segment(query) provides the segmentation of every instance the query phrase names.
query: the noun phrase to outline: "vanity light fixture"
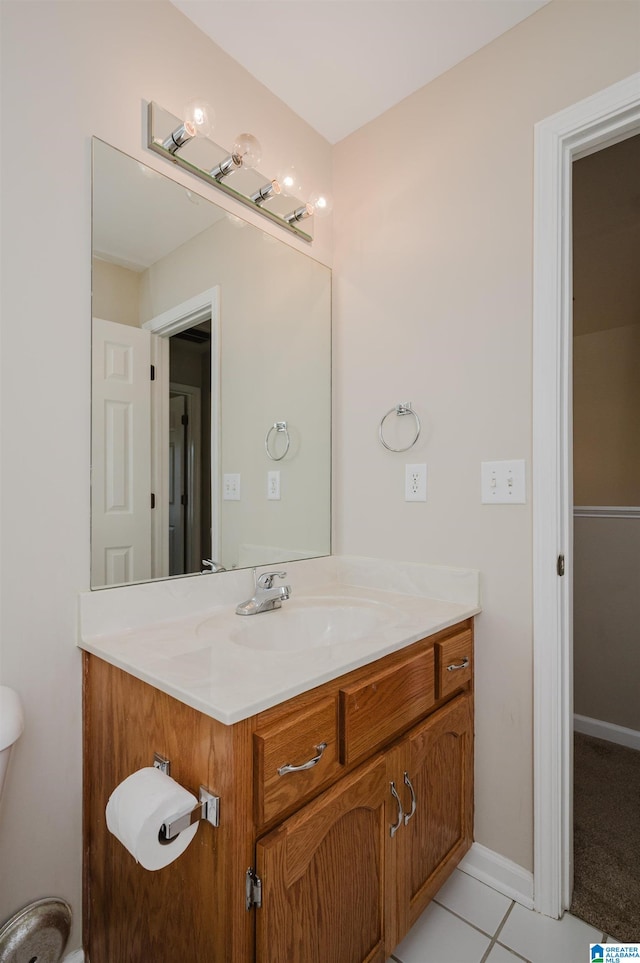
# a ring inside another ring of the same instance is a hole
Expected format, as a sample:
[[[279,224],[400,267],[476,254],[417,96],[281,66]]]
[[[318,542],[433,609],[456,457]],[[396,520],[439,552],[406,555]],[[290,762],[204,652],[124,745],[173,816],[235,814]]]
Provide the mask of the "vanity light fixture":
[[[262,150],[260,143],[256,137],[249,133],[242,133],[236,139],[231,154],[209,172],[212,177],[219,181],[240,168],[253,169],[260,163]]]
[[[312,242],[312,234],[306,223],[300,223],[315,215],[329,214],[331,207],[326,195],[312,194],[302,188],[297,168],[285,163],[272,179],[257,170],[262,154],[260,143],[254,135],[248,133],[238,134],[230,154],[207,135],[212,125],[213,111],[204,101],[193,101],[180,117],[151,102],[147,105],[147,147],[179,167],[245,205],[304,240]]]
[[[195,137],[206,137],[210,133],[213,123],[213,112],[210,106],[205,102],[198,99],[189,103],[184,110],[182,123],[176,128],[171,133],[162,143],[162,147],[174,156],[180,148]]]
[[[318,192],[314,192],[310,197],[306,204],[299,207],[285,216],[285,222],[290,223],[297,222],[315,214],[319,216],[323,216],[329,214],[332,209],[332,203],[329,195]]]
[[[309,202],[306,203],[283,217],[284,219],[289,224],[300,221],[314,214],[314,206]]]
[[[274,179],[263,186],[253,194],[251,196],[252,201],[259,206],[271,197],[279,195],[282,193],[282,188],[278,180]]]

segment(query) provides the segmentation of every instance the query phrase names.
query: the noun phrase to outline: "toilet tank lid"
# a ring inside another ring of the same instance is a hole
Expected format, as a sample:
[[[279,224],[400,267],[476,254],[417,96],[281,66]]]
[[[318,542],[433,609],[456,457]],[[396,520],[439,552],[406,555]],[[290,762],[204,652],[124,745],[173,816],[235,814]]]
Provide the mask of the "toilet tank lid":
[[[9,687],[0,685],[0,752],[12,745],[20,736],[24,727],[24,719],[22,707],[18,694]]]

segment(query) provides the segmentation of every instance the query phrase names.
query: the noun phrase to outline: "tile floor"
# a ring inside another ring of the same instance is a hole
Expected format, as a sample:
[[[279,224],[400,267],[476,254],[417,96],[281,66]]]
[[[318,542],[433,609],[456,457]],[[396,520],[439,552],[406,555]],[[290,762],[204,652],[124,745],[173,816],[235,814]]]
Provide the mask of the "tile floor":
[[[388,963],[524,963],[590,963],[589,944],[606,941],[606,935],[580,920],[567,914],[560,920],[554,920],[529,910],[461,871],[457,869],[392,955]]]

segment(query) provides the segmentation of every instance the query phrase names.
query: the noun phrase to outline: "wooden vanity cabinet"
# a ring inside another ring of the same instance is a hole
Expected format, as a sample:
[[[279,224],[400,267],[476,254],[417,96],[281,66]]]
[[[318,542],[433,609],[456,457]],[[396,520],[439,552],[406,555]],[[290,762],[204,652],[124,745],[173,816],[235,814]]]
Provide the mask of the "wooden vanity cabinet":
[[[197,959],[212,963],[384,963],[471,845],[473,825],[473,622],[467,620],[233,726],[225,726],[85,653],[85,947],[90,962],[173,963],[177,959]],[[191,790],[202,782],[221,796],[219,829],[203,825],[185,853],[172,865],[154,874],[144,871],[106,829],[103,810],[110,792],[126,774],[151,763],[153,750],[181,761],[171,774]],[[245,876],[249,866],[261,883],[260,906],[245,907]]]

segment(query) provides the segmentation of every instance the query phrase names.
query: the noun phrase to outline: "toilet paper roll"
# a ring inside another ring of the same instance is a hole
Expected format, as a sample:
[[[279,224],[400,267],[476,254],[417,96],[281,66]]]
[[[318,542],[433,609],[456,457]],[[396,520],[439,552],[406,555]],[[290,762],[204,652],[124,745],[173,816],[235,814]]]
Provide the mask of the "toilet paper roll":
[[[158,870],[170,864],[184,852],[197,832],[198,822],[185,829],[169,842],[160,842],[159,833],[162,823],[174,816],[191,812],[198,804],[196,797],[156,767],[147,767],[133,773],[117,786],[109,798],[106,808],[107,827],[144,868],[151,871]]]

